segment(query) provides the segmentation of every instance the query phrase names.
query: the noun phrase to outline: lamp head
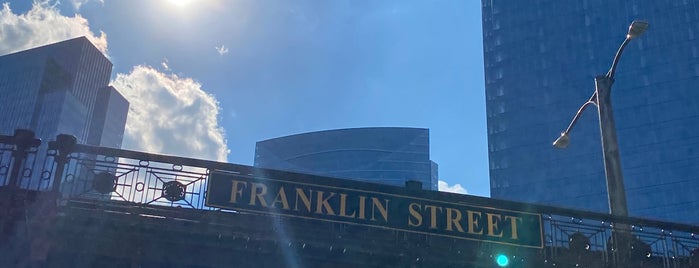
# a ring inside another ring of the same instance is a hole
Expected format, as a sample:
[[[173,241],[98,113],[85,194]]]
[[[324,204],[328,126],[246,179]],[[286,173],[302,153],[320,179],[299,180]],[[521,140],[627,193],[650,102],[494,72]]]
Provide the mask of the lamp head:
[[[627,35],[627,39],[633,39],[639,36],[645,32],[649,26],[649,22],[638,20],[634,20],[629,27],[629,29]]]
[[[562,132],[560,137],[553,142],[553,146],[556,148],[561,149],[565,149],[570,143],[570,138],[566,132]]]

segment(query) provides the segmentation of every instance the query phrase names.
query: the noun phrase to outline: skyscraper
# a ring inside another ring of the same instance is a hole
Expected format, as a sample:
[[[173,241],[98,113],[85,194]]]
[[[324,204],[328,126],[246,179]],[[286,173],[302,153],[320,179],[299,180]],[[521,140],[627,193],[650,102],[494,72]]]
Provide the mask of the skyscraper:
[[[56,43],[6,55],[0,57],[0,133],[10,135],[17,129],[27,129],[32,131],[43,141],[32,164],[33,171],[22,175],[18,183],[19,187],[40,189],[45,181],[40,178],[44,164],[48,141],[54,140],[58,134],[68,134],[76,136],[78,143],[120,148],[124,131],[128,102],[112,87],[108,86],[112,64],[85,36]],[[62,192],[69,194],[80,194],[91,189],[91,176],[84,176],[88,180],[82,181],[65,181],[62,185]],[[82,166],[81,173],[92,174],[91,166]],[[0,181],[0,186],[10,183],[9,181]]]
[[[121,148],[129,105],[128,101],[112,86],[108,86],[99,89],[91,123],[89,135],[87,143],[104,147]]]
[[[555,149],[550,145],[567,126],[575,113],[594,91],[594,77],[607,72],[617,49],[625,37],[628,25],[635,19],[647,20],[651,26],[644,35],[629,44],[619,62],[612,91],[612,98],[628,205],[630,215],[699,224],[699,130],[699,8],[697,1],[665,1],[643,0],[521,1],[482,0],[486,100],[490,165],[491,197],[608,212],[607,196],[597,111],[592,108],[586,110],[571,132],[571,143],[566,150]]]
[[[12,134],[15,129],[22,128],[34,131],[36,136],[45,141],[52,140],[59,134],[70,134],[75,136],[79,142],[94,145],[120,146],[123,134],[126,115],[128,111],[128,103],[113,87],[108,87],[112,64],[85,36],[6,55],[0,57],[0,133]]]
[[[378,127],[374,128],[362,128],[340,129],[306,133],[276,138],[257,142],[254,163],[255,167],[274,169],[371,182],[380,183],[404,187],[406,182],[412,180],[421,182],[423,189],[437,190],[437,164],[431,161],[429,155],[429,130],[420,128]]]

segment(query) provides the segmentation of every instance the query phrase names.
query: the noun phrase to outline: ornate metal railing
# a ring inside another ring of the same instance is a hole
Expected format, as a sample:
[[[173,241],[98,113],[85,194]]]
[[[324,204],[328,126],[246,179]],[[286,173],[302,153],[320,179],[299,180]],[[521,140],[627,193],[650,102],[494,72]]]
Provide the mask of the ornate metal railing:
[[[22,189],[27,190],[61,192],[62,199],[115,200],[136,204],[166,206],[209,210],[204,204],[207,179],[212,170],[223,170],[243,174],[254,175],[256,169],[247,166],[188,158],[151,154],[141,152],[76,144],[75,138],[60,134],[55,141],[44,143],[46,148],[29,132],[20,130],[12,136],[0,136],[0,190]],[[494,207],[532,212],[542,214],[545,246],[534,254],[538,266],[568,267],[699,267],[699,227],[690,225],[626,217],[615,217],[611,215],[545,206],[466,196],[455,196],[461,202],[487,202]]]
[[[614,263],[621,257],[628,263],[627,267],[699,267],[699,240],[696,236],[697,227],[671,223],[631,218],[617,218],[606,215],[571,210],[567,212],[561,211],[554,213],[543,214],[545,221],[545,242],[547,246],[547,257],[554,262],[563,260],[569,264],[579,264],[583,267],[601,267],[601,263]],[[615,245],[611,242],[614,232],[619,233],[624,244]],[[614,229],[615,225],[622,226],[629,229]],[[622,249],[626,252],[617,252]]]
[[[40,182],[49,180],[50,178],[34,174],[41,172],[41,168],[36,164],[42,160],[38,153],[41,140],[34,137],[34,133],[30,131],[21,129],[15,131],[13,136],[0,135],[0,186],[15,186],[30,189],[41,190]]]

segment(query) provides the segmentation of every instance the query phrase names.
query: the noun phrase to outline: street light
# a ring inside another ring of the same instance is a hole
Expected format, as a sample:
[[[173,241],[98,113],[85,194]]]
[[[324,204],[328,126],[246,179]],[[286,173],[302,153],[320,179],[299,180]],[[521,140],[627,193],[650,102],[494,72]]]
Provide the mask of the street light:
[[[629,41],[639,36],[645,32],[649,25],[646,21],[632,21],[625,39],[616,53],[610,69],[606,75],[600,75],[595,78],[595,90],[590,98],[580,108],[565,131],[561,133],[560,137],[553,142],[553,146],[561,149],[565,148],[569,145],[570,141],[569,133],[579,118],[582,112],[591,104],[597,106],[598,110],[606,180],[607,184],[608,198],[610,213],[616,216],[628,216],[628,211],[622,173],[616,133],[610,95],[612,85],[614,81],[615,70],[621,54]]]

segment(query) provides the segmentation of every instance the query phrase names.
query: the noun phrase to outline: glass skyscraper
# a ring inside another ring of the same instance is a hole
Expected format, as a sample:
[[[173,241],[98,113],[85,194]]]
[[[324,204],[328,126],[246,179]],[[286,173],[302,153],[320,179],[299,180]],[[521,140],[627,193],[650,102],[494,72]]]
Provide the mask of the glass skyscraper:
[[[108,86],[112,68],[112,64],[85,36],[6,55],[0,57],[0,133],[11,135],[15,129],[22,128],[34,131],[36,136],[46,141],[55,139],[58,134],[67,134],[74,135],[80,143],[113,147],[120,147],[125,125],[125,120],[128,109],[128,102],[113,88]]]
[[[437,164],[431,161],[429,155],[429,130],[420,128],[377,127],[375,128],[362,128],[340,129],[305,133],[266,140],[257,142],[254,164],[255,167],[274,169],[378,183],[404,187],[409,180],[421,182],[424,190],[437,190]]]
[[[571,144],[563,150],[553,148],[552,143],[568,125],[578,109],[594,91],[594,76],[606,73],[619,46],[624,39],[629,25],[635,19],[646,20],[651,24],[646,33],[627,46],[617,68],[612,98],[628,205],[630,215],[697,224],[699,218],[699,80],[699,2],[684,0],[668,1],[646,0],[538,0],[524,1],[482,0],[485,77],[491,192],[493,198],[539,203],[604,212],[608,212],[607,196],[597,111],[593,106],[586,110],[570,134]]]
[[[108,86],[112,67],[111,63],[85,36],[6,55],[0,57],[0,133],[11,136],[15,129],[27,129],[33,131],[42,141],[32,165],[34,170],[20,178],[20,187],[40,188],[37,184],[43,183],[39,178],[44,164],[48,141],[54,140],[60,134],[74,135],[79,143],[117,148],[121,146],[129,104],[113,87]],[[64,191],[72,194],[90,190],[90,182],[65,181],[62,185]],[[86,166],[80,171],[89,175],[91,167]],[[0,181],[0,186],[10,182]]]
[[[129,105],[128,101],[112,86],[109,86],[99,89],[94,110],[90,128],[90,134],[88,138],[88,144],[92,144],[104,147],[121,148]]]

